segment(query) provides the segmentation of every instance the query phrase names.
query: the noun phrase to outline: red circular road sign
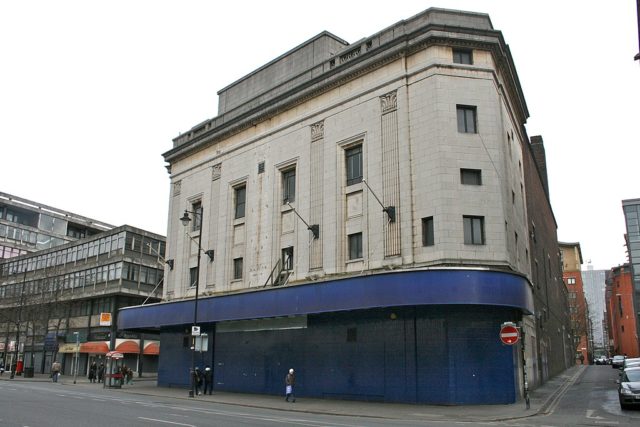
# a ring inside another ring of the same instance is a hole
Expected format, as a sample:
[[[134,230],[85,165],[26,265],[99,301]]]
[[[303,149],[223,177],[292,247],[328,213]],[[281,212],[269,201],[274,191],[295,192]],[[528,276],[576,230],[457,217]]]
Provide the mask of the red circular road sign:
[[[516,326],[510,325],[503,325],[500,330],[500,339],[503,344],[511,345],[516,344],[519,340],[519,332]]]

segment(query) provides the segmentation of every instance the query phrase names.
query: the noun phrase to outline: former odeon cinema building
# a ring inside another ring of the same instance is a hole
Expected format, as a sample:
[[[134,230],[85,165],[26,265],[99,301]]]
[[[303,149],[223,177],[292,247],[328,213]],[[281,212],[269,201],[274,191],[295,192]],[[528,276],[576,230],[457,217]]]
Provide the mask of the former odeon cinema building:
[[[325,31],[219,91],[218,115],[174,139],[172,149],[164,154],[171,176],[166,275],[163,303],[119,311],[120,329],[161,332],[158,386],[189,387],[191,327],[194,323],[195,293],[198,287],[197,324],[208,337],[207,351],[195,353],[196,366],[213,366],[215,390],[281,394],[285,372],[292,367],[297,371],[297,394],[304,396],[448,404],[513,402],[522,394],[522,347],[501,345],[498,332],[502,322],[518,322],[534,336],[536,332],[530,265],[523,154],[528,141],[524,126],[528,113],[509,48],[486,14],[430,9],[352,45]],[[523,356],[535,378],[536,345],[532,339]],[[180,221],[186,210],[191,220],[186,227]]]

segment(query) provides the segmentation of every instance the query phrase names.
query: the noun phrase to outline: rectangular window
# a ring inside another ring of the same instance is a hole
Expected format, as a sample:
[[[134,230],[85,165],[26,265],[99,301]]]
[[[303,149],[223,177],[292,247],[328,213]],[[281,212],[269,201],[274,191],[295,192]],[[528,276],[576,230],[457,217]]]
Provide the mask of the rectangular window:
[[[282,172],[282,178],[283,204],[291,203],[295,201],[295,193],[296,189],[295,184],[296,176],[296,172],[295,168],[293,168]]]
[[[233,279],[236,280],[242,279],[243,275],[243,258],[235,258],[233,261]]]
[[[423,246],[434,246],[434,226],[433,217],[422,218],[422,242]]]
[[[244,218],[245,216],[246,194],[246,186],[242,186],[234,188],[235,206],[235,219]]]
[[[284,270],[292,270],[293,268],[293,260],[294,250],[293,246],[289,246],[291,247],[283,248],[282,251],[282,265]]]
[[[348,235],[348,240],[349,260],[360,259],[362,258],[362,233],[356,233]]]
[[[477,169],[460,169],[460,173],[461,183],[464,185],[482,185],[481,170]]]
[[[464,240],[464,244],[483,245],[484,243],[484,217],[474,216],[463,216]]]
[[[349,148],[345,150],[346,167],[347,177],[347,186],[352,185],[358,183],[362,181],[363,173],[362,144],[357,146]]]
[[[465,64],[469,64],[469,65],[473,64],[473,62],[472,51],[467,49],[453,49],[453,61],[454,63]]]
[[[456,107],[457,111],[457,116],[458,132],[463,133],[477,133],[476,118],[476,107],[472,106],[465,106],[459,105]]]
[[[620,317],[623,317],[623,308],[621,295],[617,295],[618,305],[619,313]]]
[[[202,223],[202,219],[203,209],[201,201],[197,201],[192,204],[193,219],[192,224],[192,231],[198,231],[201,229]]]
[[[575,285],[576,281],[575,277],[570,277],[568,278],[567,279],[567,284],[571,285]]]
[[[198,268],[196,267],[192,268],[190,268],[190,287],[195,287],[198,280]]]

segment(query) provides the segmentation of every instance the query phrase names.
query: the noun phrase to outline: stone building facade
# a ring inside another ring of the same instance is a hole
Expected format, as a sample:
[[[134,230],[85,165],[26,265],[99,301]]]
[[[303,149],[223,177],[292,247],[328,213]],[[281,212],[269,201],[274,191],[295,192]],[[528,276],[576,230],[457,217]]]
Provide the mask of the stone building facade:
[[[498,338],[501,323],[518,322],[524,331],[536,331],[531,264],[524,152],[529,142],[523,127],[529,115],[507,43],[486,14],[430,9],[352,44],[325,31],[219,91],[219,114],[175,138],[172,149],[164,154],[171,175],[165,303],[119,311],[119,329],[159,332],[162,340],[158,385],[188,387],[191,358],[214,367],[215,387],[222,390],[280,394],[282,374],[295,366],[301,395],[376,400],[457,404],[514,402],[522,392],[523,370],[536,379],[538,345],[503,346]],[[196,323],[210,338],[206,348],[194,355],[189,334]],[[186,229],[179,220],[186,212],[193,219]],[[548,236],[555,236],[553,220],[549,221]]]

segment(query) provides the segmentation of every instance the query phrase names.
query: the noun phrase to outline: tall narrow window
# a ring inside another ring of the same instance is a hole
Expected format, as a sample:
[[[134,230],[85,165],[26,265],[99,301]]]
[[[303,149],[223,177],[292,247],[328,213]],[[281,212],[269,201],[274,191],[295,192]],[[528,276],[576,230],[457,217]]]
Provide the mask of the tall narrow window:
[[[242,279],[243,275],[243,258],[235,258],[233,261],[233,279],[236,280]]]
[[[201,229],[202,223],[202,216],[203,210],[201,201],[197,201],[199,202],[194,202],[192,205],[193,218],[192,225],[192,231],[197,231]]]
[[[192,268],[190,268],[190,287],[195,287],[198,279],[198,268],[196,267]]]
[[[434,246],[434,228],[433,217],[422,218],[422,240],[423,246]]]
[[[464,244],[483,245],[484,243],[484,217],[474,216],[463,216],[464,240]]]
[[[453,61],[454,63],[465,64],[472,64],[473,62],[472,51],[467,49],[453,49]]]
[[[348,240],[349,260],[360,259],[362,258],[362,233],[356,233],[348,235]]]
[[[481,170],[475,169],[460,169],[461,183],[465,185],[482,185]]]
[[[283,198],[283,204],[291,203],[295,201],[295,195],[296,189],[295,185],[296,177],[296,172],[295,168],[284,171],[282,174]]]
[[[457,116],[458,132],[463,133],[477,133],[476,118],[476,107],[472,106],[465,106],[459,105],[456,107],[457,111]]]
[[[235,219],[244,218],[245,216],[246,194],[246,186],[242,186],[234,188],[235,206]]]
[[[292,270],[293,268],[293,260],[294,250],[293,246],[291,246],[282,249],[282,265],[284,270]]]
[[[352,185],[358,183],[362,181],[363,173],[362,145],[357,145],[357,146],[349,148],[345,150],[346,167],[347,177],[347,185]]]

